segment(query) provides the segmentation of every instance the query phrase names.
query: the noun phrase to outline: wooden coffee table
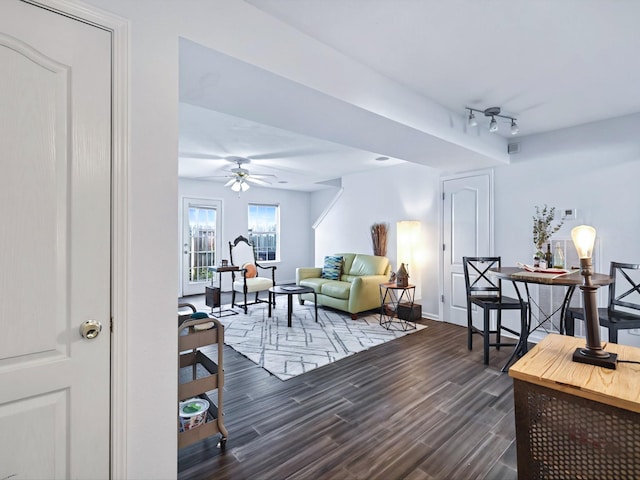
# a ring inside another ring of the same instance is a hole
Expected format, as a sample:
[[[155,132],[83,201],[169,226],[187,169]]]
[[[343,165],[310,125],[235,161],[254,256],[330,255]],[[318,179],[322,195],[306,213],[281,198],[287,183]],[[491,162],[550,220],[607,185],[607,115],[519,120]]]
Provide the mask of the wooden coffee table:
[[[316,323],[318,321],[317,312],[317,295],[313,288],[301,286],[276,286],[269,288],[269,298],[268,317],[271,317],[272,309],[272,305],[275,295],[287,295],[288,304],[287,309],[288,327],[292,327],[292,310],[293,296],[296,295],[306,293],[312,293],[314,297],[315,319]]]

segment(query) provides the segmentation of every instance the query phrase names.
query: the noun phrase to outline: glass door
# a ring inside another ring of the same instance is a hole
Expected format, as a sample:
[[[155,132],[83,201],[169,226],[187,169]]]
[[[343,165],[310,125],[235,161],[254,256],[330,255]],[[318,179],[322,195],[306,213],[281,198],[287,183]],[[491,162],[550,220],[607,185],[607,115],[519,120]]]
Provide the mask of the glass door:
[[[221,201],[189,198],[184,198],[182,221],[183,225],[182,244],[182,295],[204,294],[206,284],[211,283],[212,276],[207,267],[217,264],[221,254],[221,243]]]

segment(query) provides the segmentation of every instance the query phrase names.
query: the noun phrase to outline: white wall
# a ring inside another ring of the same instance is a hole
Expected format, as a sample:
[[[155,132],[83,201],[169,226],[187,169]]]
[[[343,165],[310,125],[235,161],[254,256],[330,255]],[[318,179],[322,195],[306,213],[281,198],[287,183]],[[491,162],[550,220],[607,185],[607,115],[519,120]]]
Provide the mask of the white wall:
[[[419,278],[409,278],[412,283],[419,281],[421,289],[416,292],[416,299],[420,299],[425,317],[439,318],[438,288],[438,214],[439,172],[431,168],[413,164],[403,164],[366,173],[347,176],[342,179],[343,193],[329,213],[315,231],[315,265],[321,267],[324,255],[340,252],[351,252],[373,254],[370,230],[372,224],[386,222],[390,225],[387,254],[395,271],[398,267],[396,259],[396,222],[403,220],[420,220],[422,224],[422,247],[420,264],[409,270],[412,276],[419,270]],[[326,203],[326,195],[313,194],[312,201],[315,211],[322,210]],[[319,203],[322,208],[316,208]]]
[[[218,183],[203,181],[181,179],[179,183],[178,196],[179,209],[178,230],[178,259],[182,258],[182,198],[189,197],[207,199],[217,199],[222,201],[222,247],[221,258],[229,258],[228,243],[240,235],[247,237],[248,203],[280,204],[280,261],[267,263],[276,266],[276,283],[294,282],[296,267],[310,264],[313,240],[311,225],[312,219],[310,212],[310,193],[299,192],[253,186],[247,191],[239,195]],[[223,275],[223,291],[230,291],[230,275]],[[179,278],[178,295],[182,295],[181,283]]]

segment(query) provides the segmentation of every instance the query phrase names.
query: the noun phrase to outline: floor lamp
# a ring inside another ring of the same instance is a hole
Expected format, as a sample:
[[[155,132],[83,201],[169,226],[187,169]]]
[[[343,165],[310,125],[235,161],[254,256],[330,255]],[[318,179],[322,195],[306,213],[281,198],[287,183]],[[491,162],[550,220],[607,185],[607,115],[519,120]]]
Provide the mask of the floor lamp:
[[[585,282],[579,286],[583,294],[584,312],[584,318],[586,330],[586,347],[574,350],[573,361],[612,369],[616,368],[617,355],[603,350],[600,339],[600,329],[597,302],[597,285],[593,285],[591,278],[593,274],[592,255],[596,234],[595,228],[586,225],[582,225],[573,228],[571,232],[572,239],[580,260],[580,269]]]

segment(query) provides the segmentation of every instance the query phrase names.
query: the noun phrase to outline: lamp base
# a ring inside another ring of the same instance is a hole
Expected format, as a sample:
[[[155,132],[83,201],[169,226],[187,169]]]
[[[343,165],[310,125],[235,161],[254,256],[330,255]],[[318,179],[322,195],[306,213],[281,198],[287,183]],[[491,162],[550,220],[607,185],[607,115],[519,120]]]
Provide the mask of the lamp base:
[[[602,367],[610,369],[616,369],[617,355],[613,353],[609,353],[609,357],[606,358],[594,357],[587,354],[583,353],[584,349],[582,348],[577,348],[573,354],[573,361],[580,363],[588,364]]]

